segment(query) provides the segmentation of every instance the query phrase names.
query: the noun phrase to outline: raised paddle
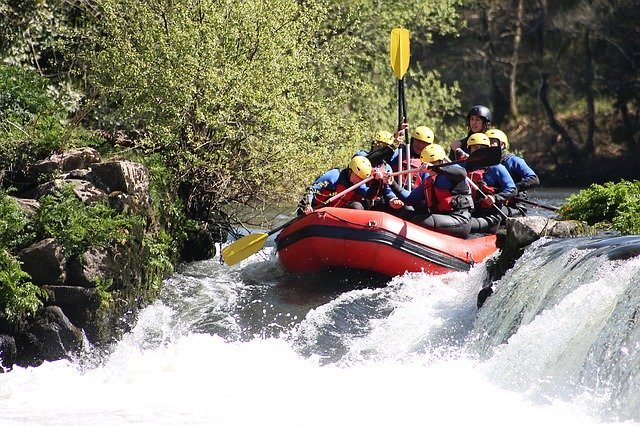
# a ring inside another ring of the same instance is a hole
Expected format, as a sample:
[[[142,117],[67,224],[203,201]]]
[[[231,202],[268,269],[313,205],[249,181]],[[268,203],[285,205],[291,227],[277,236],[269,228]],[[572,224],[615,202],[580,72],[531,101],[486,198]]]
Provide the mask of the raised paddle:
[[[474,163],[474,166],[479,168],[499,164],[501,157],[501,147],[488,147],[483,149],[479,149],[470,154],[469,158],[462,160],[458,160],[431,166],[431,168],[437,168],[444,167],[449,165],[465,163]],[[421,168],[415,168],[408,170],[395,172],[390,174],[391,176],[395,176],[419,172]]]
[[[390,62],[393,71],[398,80],[398,123],[400,124],[407,120],[406,107],[406,101],[404,91],[404,76],[408,69],[410,58],[409,30],[402,28],[396,28],[391,31],[390,38]],[[405,129],[405,143],[407,160],[410,156],[410,149],[408,135],[408,129]],[[403,153],[400,148],[398,158],[398,169],[402,170]],[[400,176],[398,184],[402,185],[402,179]]]
[[[556,211],[560,208],[554,206],[550,206],[537,203],[523,198],[517,197],[515,197],[511,198],[515,201],[520,202],[544,209],[551,211]]]
[[[293,219],[266,233],[251,234],[243,237],[226,247],[222,251],[222,259],[230,266],[234,265],[261,250],[264,246],[269,236],[274,234],[305,216],[301,216]],[[373,179],[375,176],[370,176],[359,182],[353,185],[328,199],[315,209],[316,210],[325,206]]]

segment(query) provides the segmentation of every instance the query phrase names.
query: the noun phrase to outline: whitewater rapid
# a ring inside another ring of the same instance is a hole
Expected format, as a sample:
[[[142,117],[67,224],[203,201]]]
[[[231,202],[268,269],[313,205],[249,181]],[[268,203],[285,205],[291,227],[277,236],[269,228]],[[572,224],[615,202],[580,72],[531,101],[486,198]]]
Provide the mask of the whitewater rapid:
[[[594,250],[548,246],[541,240],[496,286],[496,292],[478,313],[475,299],[486,278],[486,265],[478,265],[469,272],[436,277],[415,273],[393,278],[385,286],[361,284],[351,291],[340,285],[327,294],[313,286],[297,293],[297,281],[279,268],[271,247],[230,269],[214,260],[187,265],[167,281],[161,299],[143,310],[131,332],[107,352],[90,349],[78,359],[49,362],[35,368],[16,368],[0,377],[0,425],[172,425],[176,424],[215,425],[401,425],[434,424],[525,425],[557,424],[574,425],[639,424],[630,394],[637,382],[627,385],[628,391],[612,385],[614,377],[587,370],[606,358],[607,337],[617,333],[608,327],[623,295],[627,294],[640,269],[639,257],[617,260],[586,258]],[[599,365],[601,371],[615,365]]]

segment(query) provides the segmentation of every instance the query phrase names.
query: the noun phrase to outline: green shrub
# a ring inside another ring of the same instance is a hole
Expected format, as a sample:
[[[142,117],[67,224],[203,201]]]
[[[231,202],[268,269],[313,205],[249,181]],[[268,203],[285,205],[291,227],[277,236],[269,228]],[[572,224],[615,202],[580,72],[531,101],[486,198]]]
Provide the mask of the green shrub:
[[[150,292],[153,296],[157,295],[161,287],[163,279],[174,271],[170,255],[173,251],[173,244],[170,236],[165,230],[161,229],[158,233],[146,233],[143,240],[143,245],[149,249],[149,258],[147,264],[147,279]]]
[[[559,213],[562,218],[580,220],[584,221],[591,225],[605,226],[609,224],[618,231],[624,234],[640,234],[640,181],[631,182],[624,180],[618,183],[595,184],[569,197],[566,204],[560,208]]]
[[[38,75],[35,71],[24,69],[17,66],[5,65],[0,65],[0,117],[1,121],[10,120],[15,124],[20,126],[32,121],[40,115],[45,113],[62,112],[62,108],[56,105],[55,101],[50,96],[47,89],[49,83],[47,79]]]
[[[30,282],[30,276],[22,270],[19,261],[4,249],[0,249],[0,309],[9,320],[13,320],[26,315],[33,314],[43,305],[42,301],[46,296],[46,292]]]
[[[12,251],[17,251],[25,247],[32,241],[34,236],[29,226],[31,221],[27,212],[20,208],[16,202],[11,198],[7,196],[4,192],[0,191],[0,246]]]
[[[58,194],[45,196],[40,199],[41,206],[35,219],[35,227],[38,238],[54,237],[62,245],[65,256],[69,257],[80,254],[90,248],[102,248],[112,243],[127,241],[130,229],[141,223],[140,217],[121,214],[112,209],[104,202],[97,202],[87,206],[75,196],[72,185],[65,185]]]
[[[18,176],[29,168],[34,162],[47,156],[52,152],[60,148],[67,138],[64,122],[66,114],[62,105],[55,101],[48,91],[48,81],[33,71],[14,66],[0,65],[0,167],[6,170],[11,178],[19,180]]]
[[[32,70],[6,65],[0,65],[0,168],[7,172],[7,178],[16,181],[22,181],[24,174],[31,165],[55,152],[72,147],[87,146],[98,146],[104,144],[103,140],[82,127],[70,124],[67,119],[67,112],[61,102],[56,99],[56,94],[50,90],[49,81]]]
[[[110,290],[113,284],[113,279],[105,279],[101,277],[97,277],[96,282],[96,288],[100,301],[100,307],[103,309],[107,309],[113,304],[114,300],[113,296]]]

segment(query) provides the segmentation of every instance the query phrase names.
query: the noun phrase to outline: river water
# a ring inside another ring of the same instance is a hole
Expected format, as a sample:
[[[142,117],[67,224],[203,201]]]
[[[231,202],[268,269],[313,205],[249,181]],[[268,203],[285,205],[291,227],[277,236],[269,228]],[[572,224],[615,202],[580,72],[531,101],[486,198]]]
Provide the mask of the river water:
[[[640,237],[603,236],[568,240],[539,240],[496,285],[496,291],[478,312],[475,299],[487,273],[483,263],[468,272],[435,277],[415,272],[389,280],[363,274],[334,273],[297,278],[279,268],[271,243],[263,251],[231,268],[214,259],[185,265],[166,281],[160,300],[142,311],[131,332],[105,352],[90,348],[75,360],[49,362],[37,368],[16,368],[0,377],[0,425],[176,425],[421,425],[430,424],[533,425],[552,424],[575,425],[640,424],[640,326],[636,323],[640,294],[635,285],[640,279]],[[569,190],[540,190],[531,195],[534,202],[561,205]],[[553,214],[545,209],[531,213]]]

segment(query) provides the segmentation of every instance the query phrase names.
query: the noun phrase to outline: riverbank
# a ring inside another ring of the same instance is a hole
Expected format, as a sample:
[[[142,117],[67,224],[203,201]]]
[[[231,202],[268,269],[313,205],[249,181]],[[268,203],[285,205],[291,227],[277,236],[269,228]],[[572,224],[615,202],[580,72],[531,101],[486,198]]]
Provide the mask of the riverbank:
[[[139,310],[156,299],[163,281],[173,270],[173,266],[185,260],[203,260],[215,255],[214,235],[204,228],[187,231],[183,250],[174,247],[153,206],[150,191],[151,178],[148,169],[142,164],[126,160],[103,161],[99,152],[93,148],[85,147],[54,155],[35,164],[30,170],[30,177],[11,196],[2,193],[2,221],[9,227],[3,230],[3,240],[15,240],[2,251],[3,273],[1,298],[5,308],[0,313],[0,359],[3,368],[10,369],[14,364],[24,366],[40,365],[43,361],[66,358],[82,350],[87,343],[100,346],[116,341],[128,330]]]

